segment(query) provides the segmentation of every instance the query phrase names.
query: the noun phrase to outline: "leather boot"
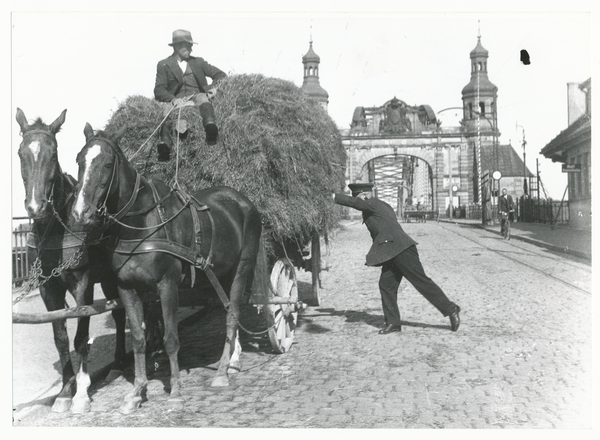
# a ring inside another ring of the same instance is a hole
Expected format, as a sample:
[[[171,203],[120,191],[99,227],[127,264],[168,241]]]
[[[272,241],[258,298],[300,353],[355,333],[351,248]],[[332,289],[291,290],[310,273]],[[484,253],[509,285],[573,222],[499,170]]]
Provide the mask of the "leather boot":
[[[158,162],[166,162],[170,160],[170,153],[172,148],[171,131],[171,124],[165,121],[162,126],[160,130],[160,140],[157,146],[158,156]]]
[[[215,118],[214,111],[212,104],[208,102],[202,103],[199,107],[201,117],[206,136],[206,141],[207,145],[211,146],[216,144],[218,139],[218,129]]]

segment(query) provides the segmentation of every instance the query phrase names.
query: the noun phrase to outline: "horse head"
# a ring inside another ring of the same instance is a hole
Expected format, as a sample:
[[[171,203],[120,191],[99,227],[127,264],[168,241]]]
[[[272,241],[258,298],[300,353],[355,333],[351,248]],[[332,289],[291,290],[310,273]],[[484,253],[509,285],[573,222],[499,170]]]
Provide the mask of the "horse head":
[[[66,115],[65,109],[56,120],[48,126],[39,117],[31,126],[27,121],[24,112],[17,107],[16,119],[20,126],[22,138],[18,153],[21,161],[21,172],[26,192],[25,207],[30,218],[37,219],[45,217],[48,213],[49,202],[52,198],[53,188],[56,181],[62,174],[58,160],[56,135],[65,121]]]
[[[111,135],[101,131],[94,131],[90,124],[86,123],[84,130],[86,144],[77,155],[79,188],[73,208],[72,213],[76,221],[84,226],[97,222],[102,213],[106,211],[109,200],[118,191],[119,181],[119,164],[126,161],[117,144],[124,133],[125,127]]]

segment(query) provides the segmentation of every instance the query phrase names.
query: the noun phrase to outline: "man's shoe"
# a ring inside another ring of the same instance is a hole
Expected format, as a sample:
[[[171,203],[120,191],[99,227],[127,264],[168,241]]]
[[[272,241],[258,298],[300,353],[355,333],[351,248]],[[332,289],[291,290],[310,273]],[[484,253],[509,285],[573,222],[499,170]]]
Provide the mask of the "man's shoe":
[[[401,325],[388,324],[382,329],[377,333],[382,334],[387,334],[395,332],[401,332]]]
[[[458,329],[460,325],[460,316],[459,318],[460,307],[457,306],[457,307],[456,311],[449,316],[450,320],[451,327],[451,331],[456,332]]]
[[[208,123],[205,127],[206,141],[207,145],[212,146],[216,144],[218,139],[218,128],[216,124],[212,123]]]
[[[170,160],[170,150],[169,146],[165,143],[164,142],[160,142],[157,146],[158,156],[158,161],[161,162],[166,162]]]

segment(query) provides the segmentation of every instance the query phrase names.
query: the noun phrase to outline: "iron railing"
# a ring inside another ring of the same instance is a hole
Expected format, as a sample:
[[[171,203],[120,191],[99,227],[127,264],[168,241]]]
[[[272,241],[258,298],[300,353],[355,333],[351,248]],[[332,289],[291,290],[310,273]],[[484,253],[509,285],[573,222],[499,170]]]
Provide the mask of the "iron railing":
[[[552,224],[569,224],[569,205],[568,201],[539,200],[520,197],[515,204],[515,214],[514,218],[516,221]],[[471,205],[462,205],[453,209],[452,218],[482,220],[482,206],[475,204]],[[498,219],[498,214],[497,205],[492,205],[489,214],[491,219]],[[448,218],[451,216],[448,208],[441,212],[441,216]]]
[[[22,285],[23,281],[28,279],[31,262],[29,262],[27,254],[27,235],[31,229],[31,220],[27,217],[13,217],[12,248],[12,280],[13,286],[18,287]]]

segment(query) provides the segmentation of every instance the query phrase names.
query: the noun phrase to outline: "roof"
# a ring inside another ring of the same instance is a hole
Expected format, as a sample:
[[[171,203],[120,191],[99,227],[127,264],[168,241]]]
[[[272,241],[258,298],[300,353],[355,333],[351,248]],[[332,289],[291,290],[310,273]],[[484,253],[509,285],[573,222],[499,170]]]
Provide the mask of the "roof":
[[[489,52],[484,48],[483,47],[481,43],[481,38],[479,35],[476,47],[470,52],[470,56],[471,58],[480,57],[488,57]]]
[[[318,98],[328,98],[329,96],[328,92],[320,85],[318,81],[305,81],[301,87],[301,90],[307,95],[311,97]]]
[[[501,172],[503,177],[523,177],[523,160],[517,151],[510,145],[498,145],[496,150],[493,145],[486,145],[481,147],[481,157],[482,171],[487,170],[497,170]],[[529,169],[527,169],[528,176],[534,176]],[[493,153],[497,150],[497,154]]]
[[[308,52],[304,55],[302,59],[303,63],[310,62],[320,62],[320,58],[314,51],[312,47],[312,42],[311,40],[310,45]]]
[[[585,142],[591,143],[591,116],[584,114],[567,128],[561,132],[540,151],[540,154],[557,162],[565,162],[567,156],[564,152],[570,148]]]
[[[481,72],[473,73],[469,83],[462,89],[462,95],[473,94],[477,94],[478,88],[480,94],[483,92],[490,92],[497,93],[498,88],[488,79],[487,75]],[[479,85],[478,83],[477,76],[479,73]]]

